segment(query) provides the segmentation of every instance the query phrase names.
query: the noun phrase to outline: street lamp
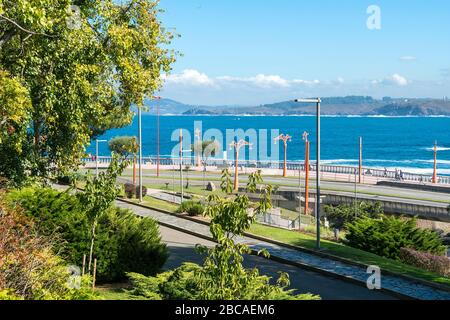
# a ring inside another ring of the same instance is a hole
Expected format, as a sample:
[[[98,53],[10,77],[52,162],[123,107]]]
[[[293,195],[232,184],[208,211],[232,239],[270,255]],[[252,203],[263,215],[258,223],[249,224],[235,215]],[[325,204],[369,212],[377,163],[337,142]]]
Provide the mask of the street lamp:
[[[198,128],[196,128],[195,131],[195,137],[197,138],[198,144],[196,149],[194,143],[194,151],[195,149],[197,154],[196,157],[196,162],[197,167],[200,167],[201,165],[200,157],[200,153],[203,153],[203,148],[201,138],[201,130]]]
[[[235,192],[239,190],[238,167],[239,155],[239,152],[242,147],[249,146],[250,149],[252,149],[252,143],[250,143],[242,139],[241,140],[230,143],[230,150],[234,148],[235,152],[235,168],[234,187]]]
[[[96,139],[96,176],[97,178],[99,173],[99,169],[98,164],[99,166],[98,157],[99,150],[98,146],[99,142],[107,142],[107,140],[102,140]]]
[[[321,131],[320,124],[321,126],[320,119],[320,107],[321,101],[320,97],[315,99],[296,99],[293,101],[300,103],[315,103],[316,105],[316,150],[317,154],[316,185],[316,217],[316,249],[319,250],[320,248],[320,202],[321,200],[320,187],[320,136]]]
[[[305,142],[305,200],[304,213],[306,216],[309,212],[309,168],[310,148],[310,143],[308,139],[309,133],[305,131],[303,134],[303,139]]]
[[[289,135],[281,134],[281,135],[275,138],[274,137],[274,142],[276,145],[277,141],[283,141],[284,149],[284,160],[283,173],[283,177],[287,177],[287,144],[288,140],[290,142],[292,141],[292,137]]]
[[[157,132],[157,170],[157,176],[159,179],[160,173],[160,117],[159,102],[156,107],[157,111],[157,124],[156,128]],[[153,99],[156,100],[161,100],[161,97],[157,96],[154,96]]]
[[[143,175],[142,168],[142,107],[138,105],[138,130],[139,150],[139,203],[143,201],[142,189],[143,191],[142,184]]]
[[[435,184],[438,182],[437,173],[437,152],[438,150],[437,145],[437,141],[435,141],[434,150],[434,170],[433,172],[432,183]]]
[[[362,182],[362,173],[363,167],[362,169],[363,163],[363,139],[361,136],[359,139],[359,184],[363,183]]]
[[[183,203],[184,199],[184,188],[183,183],[184,185],[183,166],[183,153],[185,152],[189,153],[193,150],[183,150],[183,133],[181,128],[180,131],[179,135],[180,149],[179,153],[180,157],[180,179],[181,199],[181,204]]]

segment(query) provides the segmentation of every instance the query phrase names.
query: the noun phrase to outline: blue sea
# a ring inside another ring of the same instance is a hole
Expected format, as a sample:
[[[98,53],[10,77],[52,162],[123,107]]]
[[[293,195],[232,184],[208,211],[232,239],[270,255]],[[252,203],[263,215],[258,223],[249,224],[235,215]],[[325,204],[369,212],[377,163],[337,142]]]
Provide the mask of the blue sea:
[[[344,165],[357,165],[359,155],[359,136],[363,137],[363,150],[364,166],[380,168],[397,169],[412,173],[431,174],[433,170],[433,147],[436,140],[438,144],[438,173],[442,175],[450,175],[450,117],[338,117],[324,116],[321,122],[321,157],[326,163]],[[311,150],[311,159],[315,159],[316,126],[315,117],[307,116],[160,116],[160,154],[165,157],[175,153],[178,144],[179,129],[183,129],[184,149],[189,149],[195,138],[194,129],[201,126],[203,136],[212,133],[214,137],[222,132],[224,144],[233,140],[228,132],[238,129],[249,132],[256,132],[258,138],[253,149],[242,152],[241,159],[254,157],[256,152],[259,160],[266,160],[259,153],[265,148],[270,151],[264,153],[270,157],[275,155],[282,160],[282,149],[281,144],[274,145],[270,130],[279,130],[279,133],[289,134],[293,137],[288,146],[287,156],[289,160],[304,160],[304,143],[301,137],[304,131],[310,132]],[[152,156],[157,154],[157,117],[153,115],[143,115],[143,156]],[[137,135],[137,117],[131,126],[106,132],[100,139],[108,139],[121,135]],[[99,143],[100,154],[105,156],[111,154],[106,143]],[[223,150],[228,152],[228,159],[233,159],[233,152],[224,145]],[[95,153],[95,143],[88,147],[88,152]],[[279,156],[270,149],[278,148]]]

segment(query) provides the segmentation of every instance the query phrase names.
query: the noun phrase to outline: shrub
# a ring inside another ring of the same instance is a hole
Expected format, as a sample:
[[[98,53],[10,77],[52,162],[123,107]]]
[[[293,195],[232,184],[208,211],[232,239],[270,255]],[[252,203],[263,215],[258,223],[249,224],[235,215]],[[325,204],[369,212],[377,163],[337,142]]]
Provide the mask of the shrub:
[[[448,257],[435,255],[427,252],[419,252],[412,249],[406,248],[400,248],[399,259],[403,262],[435,273],[448,277],[450,276],[450,260]]]
[[[71,276],[66,264],[60,257],[55,255],[53,248],[54,239],[37,234],[32,220],[24,215],[22,209],[17,206],[12,208],[4,202],[0,194],[0,209],[1,213],[0,219],[0,300],[15,300],[20,299],[35,300],[90,299],[96,296],[90,289],[90,279],[85,278],[79,290],[69,286]]]
[[[205,208],[204,207],[200,202],[192,201],[184,201],[180,206],[177,211],[179,213],[186,213],[190,216],[198,216],[203,214]]]
[[[125,183],[124,186],[124,191],[127,198],[130,199],[134,198],[136,194],[136,190],[137,186],[135,184],[129,183]]]
[[[347,223],[352,223],[356,218],[360,217],[379,218],[382,213],[383,215],[383,210],[379,202],[374,203],[370,202],[361,202],[357,204],[357,212],[355,212],[355,205],[347,204],[336,206],[326,205],[324,209],[326,216],[330,223],[333,228],[343,229]]]
[[[126,272],[137,272],[147,275],[153,275],[160,269],[167,259],[167,253],[166,246],[161,243],[157,224],[152,218],[141,218],[126,210],[112,207],[99,217],[98,222],[94,247],[94,257],[98,259],[97,272],[97,278],[99,282],[124,280]],[[57,248],[68,262],[75,265],[81,265],[84,254],[88,255],[91,238],[90,233],[91,226],[85,213],[77,197],[67,192],[60,192],[50,189],[27,188],[11,193],[9,197],[10,201],[19,204],[24,208],[27,215],[35,218],[37,228],[41,234],[46,235],[56,234],[62,240],[58,242]]]
[[[124,183],[125,194],[127,198],[131,199],[135,197],[138,198],[140,194],[139,185],[134,184],[130,183],[126,183],[125,185]],[[147,188],[144,186],[142,186],[142,192],[144,196],[147,194]]]
[[[146,277],[139,274],[131,273],[128,275],[133,287],[128,293],[151,300],[214,300],[219,299],[220,295],[214,296],[210,296],[205,299],[202,289],[202,284],[203,280],[201,274],[204,269],[199,265],[191,263],[186,263],[176,269],[162,273],[155,277]],[[242,275],[248,281],[239,291],[235,299],[244,300],[319,300],[320,297],[310,294],[303,294],[295,295],[292,290],[287,290],[280,281],[275,285],[270,284],[270,278],[266,276],[260,276],[256,269],[248,270]],[[210,286],[211,292],[218,289],[214,286]]]
[[[360,218],[353,222],[346,225],[347,231],[345,242],[350,246],[392,259],[399,259],[400,249],[405,247],[420,251],[428,252],[441,255],[445,253],[446,247],[443,246],[438,234],[431,230],[424,230],[416,227],[416,219],[406,219],[389,216],[383,216],[379,219],[374,219],[366,217]]]

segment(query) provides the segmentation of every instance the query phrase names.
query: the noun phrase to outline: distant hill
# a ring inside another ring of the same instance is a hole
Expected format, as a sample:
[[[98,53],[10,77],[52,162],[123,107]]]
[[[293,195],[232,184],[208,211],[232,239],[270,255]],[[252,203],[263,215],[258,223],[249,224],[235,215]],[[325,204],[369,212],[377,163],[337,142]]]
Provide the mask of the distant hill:
[[[380,100],[367,96],[347,96],[345,97],[330,97],[322,98],[322,113],[325,115],[346,115],[415,116],[436,116],[441,115],[450,116],[450,101],[447,99],[418,99],[392,98],[386,97]],[[159,105],[161,114],[192,115],[239,115],[243,114],[252,115],[312,115],[316,113],[315,106],[311,104],[297,103],[293,101],[287,101],[264,105],[243,107],[237,106],[197,106],[189,105],[169,99],[147,101],[147,105],[149,109],[148,113],[155,114],[157,104]]]

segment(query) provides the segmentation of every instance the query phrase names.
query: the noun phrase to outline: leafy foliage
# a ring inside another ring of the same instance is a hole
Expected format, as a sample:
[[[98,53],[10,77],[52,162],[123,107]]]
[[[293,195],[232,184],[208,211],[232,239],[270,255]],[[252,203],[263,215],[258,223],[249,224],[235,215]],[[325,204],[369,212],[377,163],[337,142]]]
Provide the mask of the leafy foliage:
[[[177,211],[179,213],[186,213],[190,216],[197,216],[202,215],[205,209],[203,205],[200,202],[196,201],[184,201],[180,206]]]
[[[208,159],[209,157],[213,157],[219,152],[220,148],[220,144],[215,140],[206,140],[202,141],[197,141],[193,144],[191,145],[191,149],[193,150],[195,154],[199,154],[204,159]]]
[[[165,245],[161,243],[158,227],[155,221],[149,218],[140,218],[126,210],[119,209],[112,206],[97,218],[96,239],[93,249],[94,255],[98,260],[97,269],[97,280],[102,281],[114,281],[123,279],[126,272],[139,272],[146,275],[153,275],[160,269],[167,259],[167,251]],[[38,232],[45,236],[54,235],[59,239],[55,244],[55,248],[67,262],[76,265],[81,265],[83,255],[89,253],[91,237],[91,223],[85,212],[85,208],[76,196],[66,192],[59,192],[51,189],[35,188],[29,188],[13,192],[9,196],[9,201],[23,207],[27,215],[34,218]]]
[[[113,152],[125,157],[136,154],[139,150],[139,146],[137,142],[137,137],[121,136],[120,137],[116,137],[110,140],[109,143],[109,149]]]
[[[208,199],[208,203],[204,214],[211,219],[210,231],[214,239],[218,244],[212,249],[202,246],[197,246],[199,253],[207,253],[203,266],[188,263],[174,270],[163,273],[150,279],[137,274],[128,274],[135,288],[130,293],[152,299],[205,300],[257,300],[318,299],[319,297],[312,295],[294,295],[293,291],[287,289],[289,285],[289,276],[282,272],[275,285],[271,284],[269,277],[260,275],[258,269],[247,270],[243,266],[243,255],[252,252],[248,246],[234,241],[235,237],[242,236],[255,220],[255,212],[263,211],[259,208],[252,213],[249,209],[249,199],[244,195],[239,195],[231,199],[224,199],[212,194]],[[270,197],[262,197],[261,202],[270,201]],[[268,256],[267,251],[262,251],[261,254]],[[270,207],[270,203],[263,206]],[[271,186],[266,188],[271,190]],[[270,190],[265,194],[270,194]]]
[[[256,171],[256,172],[249,174],[248,178],[248,182],[246,187],[248,192],[249,192],[253,193],[257,191],[257,185],[263,182],[263,179],[261,174],[261,170]]]
[[[402,262],[436,273],[450,278],[450,260],[448,257],[435,255],[427,252],[419,252],[412,249],[406,248],[401,248],[400,250],[399,257]]]
[[[233,191],[233,183],[231,179],[231,175],[228,168],[226,168],[222,170],[221,180],[221,184],[220,186],[222,191],[227,194],[231,194]]]
[[[431,230],[423,230],[416,227],[416,219],[406,219],[389,216],[381,216],[380,220],[366,217],[359,218],[352,223],[346,225],[347,231],[345,243],[353,247],[377,254],[381,256],[399,260],[400,248],[411,248],[418,251],[428,252],[441,255],[445,253],[446,247],[442,245],[442,242],[437,233]]]
[[[380,202],[375,203],[371,202],[359,202],[355,205],[348,204],[344,204],[337,206],[326,205],[324,209],[327,218],[330,222],[332,227],[339,229],[343,229],[347,223],[352,223],[356,219],[360,217],[367,217],[377,219],[384,213]]]
[[[203,298],[199,292],[200,288],[196,276],[197,273],[201,271],[201,266],[190,263],[185,263],[179,268],[159,274],[155,277],[147,277],[134,273],[129,273],[128,276],[132,284],[133,288],[130,292],[130,294],[145,298],[151,300],[202,300]],[[257,276],[252,279],[253,287],[242,293],[239,297],[246,300],[292,300],[296,299],[309,300],[317,300],[319,297],[309,294],[293,296],[291,291],[285,290],[280,282],[276,285],[269,285],[270,278],[263,276]]]
[[[65,173],[78,165],[91,138],[108,129],[128,125],[133,118],[132,105],[143,106],[145,98],[150,96],[162,86],[161,74],[169,72],[177,54],[168,48],[175,35],[165,29],[159,19],[160,11],[157,0],[128,0],[124,1],[104,0],[79,1],[75,2],[79,9],[79,17],[71,13],[70,6],[74,2],[69,0],[16,0],[18,1],[0,1],[0,86],[6,90],[1,96],[12,96],[19,91],[20,97],[16,105],[22,105],[21,110],[13,107],[14,117],[19,118],[22,111],[31,104],[30,121],[23,121],[29,134],[26,139],[32,151],[17,159],[30,167],[32,174],[45,177],[51,176],[57,171]],[[4,77],[17,80],[20,84],[9,81]],[[16,175],[18,179],[25,175]]]
[[[18,205],[13,208],[4,201],[4,196],[0,195],[0,295],[0,299],[29,299],[38,300],[49,299],[54,300],[65,299],[90,299],[95,296],[89,288],[90,279],[85,277],[82,281],[79,289],[69,286],[70,274],[67,266],[62,259],[54,254],[53,244],[56,239],[37,234],[32,220],[24,215],[22,210]]]

